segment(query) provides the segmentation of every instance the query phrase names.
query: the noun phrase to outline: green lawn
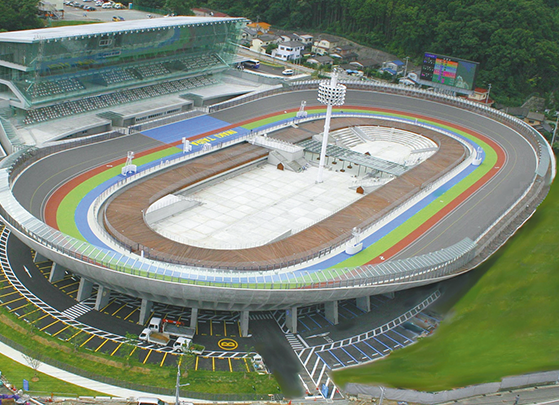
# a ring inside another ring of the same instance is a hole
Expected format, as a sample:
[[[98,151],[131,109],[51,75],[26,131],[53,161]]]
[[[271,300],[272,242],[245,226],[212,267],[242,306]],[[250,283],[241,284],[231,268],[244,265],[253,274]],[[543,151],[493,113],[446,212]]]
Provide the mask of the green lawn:
[[[396,351],[387,358],[362,367],[343,370],[334,374],[335,383],[342,385],[350,382],[369,384],[376,384],[427,391],[435,391],[500,380],[502,377],[532,372],[559,369],[559,349],[558,330],[559,326],[558,293],[559,278],[558,241],[558,179],[556,179],[546,199],[534,215],[515,236],[488,261],[475,271],[483,274],[473,287],[452,307],[434,335],[404,349]]]
[[[53,393],[57,396],[75,397],[80,396],[104,396],[105,394],[90,390],[74,385],[44,374],[39,371],[38,376],[39,380],[35,382],[31,381],[34,376],[34,369],[20,364],[7,357],[0,355],[0,370],[10,383],[14,385],[17,389],[21,389],[23,385],[23,379],[27,379],[29,383],[30,392],[42,395],[47,395]],[[41,365],[38,369],[41,370]]]

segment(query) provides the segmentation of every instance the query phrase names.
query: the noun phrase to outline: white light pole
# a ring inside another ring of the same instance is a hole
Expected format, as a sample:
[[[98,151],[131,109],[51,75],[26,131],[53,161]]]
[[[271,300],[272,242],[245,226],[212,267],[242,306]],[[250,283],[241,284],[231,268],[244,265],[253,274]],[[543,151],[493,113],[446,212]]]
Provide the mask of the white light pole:
[[[323,183],[323,171],[330,128],[330,123],[332,112],[332,106],[334,105],[338,106],[343,105],[346,91],[346,86],[337,82],[338,80],[338,72],[336,68],[333,71],[330,81],[324,81],[320,83],[318,93],[318,101],[328,106],[327,107],[320,158],[319,169],[316,183]]]

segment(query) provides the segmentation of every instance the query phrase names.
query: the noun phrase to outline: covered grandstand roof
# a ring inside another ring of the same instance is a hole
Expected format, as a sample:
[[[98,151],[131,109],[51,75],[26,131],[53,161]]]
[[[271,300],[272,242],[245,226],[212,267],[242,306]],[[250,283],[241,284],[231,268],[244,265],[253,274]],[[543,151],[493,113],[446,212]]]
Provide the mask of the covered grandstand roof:
[[[102,35],[150,29],[167,28],[179,26],[214,24],[236,21],[247,21],[243,18],[223,17],[167,17],[169,18],[147,19],[126,21],[58,27],[0,33],[0,42],[8,42],[29,43],[38,42],[42,40],[54,40],[65,38]]]

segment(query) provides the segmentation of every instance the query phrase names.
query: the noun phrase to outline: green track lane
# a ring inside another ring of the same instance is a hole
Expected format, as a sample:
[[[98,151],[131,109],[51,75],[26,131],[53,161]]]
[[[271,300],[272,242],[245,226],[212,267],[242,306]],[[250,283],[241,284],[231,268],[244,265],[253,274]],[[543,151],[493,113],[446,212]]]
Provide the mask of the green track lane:
[[[122,165],[110,168],[86,180],[67,194],[61,202],[58,208],[56,217],[59,230],[64,233],[78,239],[86,241],[82,234],[79,231],[75,221],[75,215],[78,205],[87,194],[103,183],[121,174]],[[156,160],[164,158],[177,153],[178,148],[174,147],[170,147],[160,151],[134,159],[134,163],[138,166],[149,163]]]

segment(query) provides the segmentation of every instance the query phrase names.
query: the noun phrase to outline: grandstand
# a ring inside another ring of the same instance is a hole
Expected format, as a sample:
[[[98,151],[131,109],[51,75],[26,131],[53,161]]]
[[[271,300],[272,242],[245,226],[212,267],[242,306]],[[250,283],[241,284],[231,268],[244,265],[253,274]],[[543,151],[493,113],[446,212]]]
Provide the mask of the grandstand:
[[[215,76],[228,68],[235,55],[234,45],[245,20],[240,18],[219,18],[174,17],[162,19],[155,19],[0,33],[0,97],[9,101],[12,111],[20,124],[30,125],[69,116],[95,111],[113,106],[173,93],[187,92],[192,89],[217,83]]]

